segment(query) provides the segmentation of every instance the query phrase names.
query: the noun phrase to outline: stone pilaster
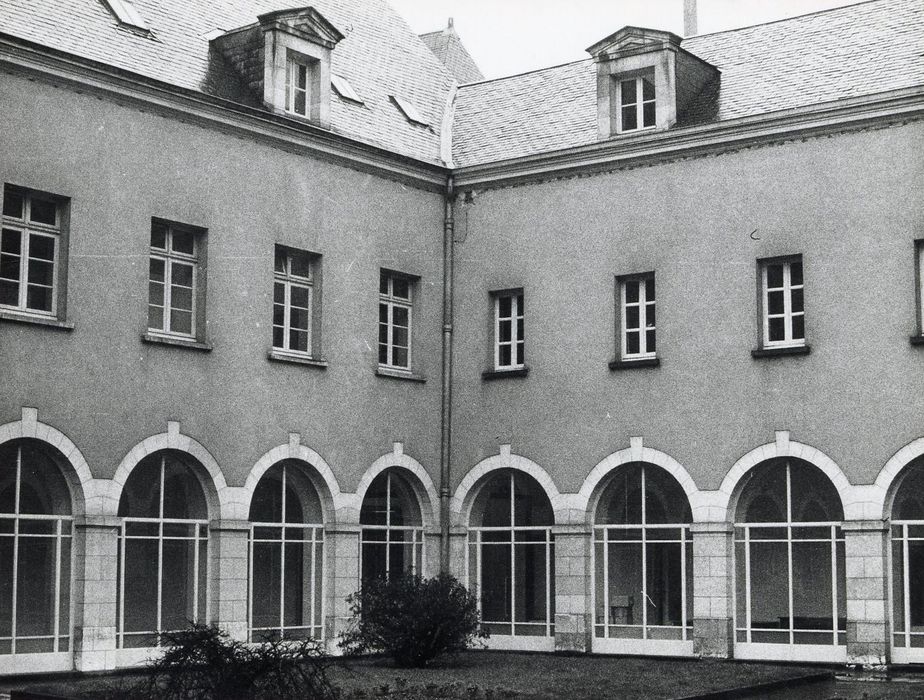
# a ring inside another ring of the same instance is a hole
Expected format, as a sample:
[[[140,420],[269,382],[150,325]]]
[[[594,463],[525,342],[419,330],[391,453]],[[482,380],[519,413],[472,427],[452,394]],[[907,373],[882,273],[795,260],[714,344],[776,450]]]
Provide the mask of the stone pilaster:
[[[591,598],[591,558],[592,536],[590,528],[584,525],[558,526],[554,528],[555,542],[554,550],[555,558],[554,576],[555,582],[554,618],[555,622],[555,651],[589,652],[591,648],[592,621]]]
[[[116,517],[88,516],[76,520],[73,546],[75,551],[72,599],[74,603],[74,658],[75,668],[80,671],[92,671],[113,668],[115,664],[118,616],[118,548],[121,519]]]
[[[468,541],[468,536],[465,528],[455,527],[451,529],[450,538],[449,573],[462,583],[468,588],[472,588],[471,582],[467,576],[466,556],[467,554],[466,549]]]
[[[221,520],[212,522],[210,526],[211,553],[212,559],[210,589],[210,622],[216,624],[231,635],[233,639],[247,640],[249,632],[248,626],[249,538],[250,524],[246,521]]]
[[[887,615],[888,583],[887,561],[889,528],[887,524],[880,520],[868,521],[848,521],[844,523],[847,626],[847,647],[848,663],[871,667],[882,667],[888,662],[890,625]]]
[[[347,629],[350,617],[349,607],[346,598],[360,588],[360,539],[361,529],[359,525],[333,525],[325,528],[325,544],[327,551],[327,562],[325,614],[325,638],[329,653],[338,653],[339,634]]]
[[[691,527],[693,542],[693,627],[694,654],[701,657],[730,658],[733,652],[734,633],[733,618],[735,600],[732,580],[733,526],[726,522],[694,523]]]

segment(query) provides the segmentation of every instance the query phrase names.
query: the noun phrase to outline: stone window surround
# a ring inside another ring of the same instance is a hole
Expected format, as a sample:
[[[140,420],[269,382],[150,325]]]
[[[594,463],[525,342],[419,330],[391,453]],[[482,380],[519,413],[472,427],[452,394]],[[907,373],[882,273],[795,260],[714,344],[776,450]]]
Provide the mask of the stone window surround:
[[[654,130],[664,130],[670,128],[676,122],[677,114],[675,91],[676,57],[673,51],[664,50],[641,53],[597,62],[598,131],[601,138],[609,138],[614,136],[644,133],[650,131],[653,127],[641,128],[625,132],[618,131],[619,116],[619,95],[620,81],[644,74],[653,76],[656,96],[656,118]]]
[[[278,30],[264,32],[265,49],[264,86],[263,102],[275,112],[296,118],[304,118],[325,128],[330,126],[330,97],[331,87],[330,74],[331,50],[301,37]],[[287,86],[292,61],[303,63],[310,68],[308,75],[311,83],[308,90],[310,101],[307,114],[302,116],[290,111],[286,100]]]

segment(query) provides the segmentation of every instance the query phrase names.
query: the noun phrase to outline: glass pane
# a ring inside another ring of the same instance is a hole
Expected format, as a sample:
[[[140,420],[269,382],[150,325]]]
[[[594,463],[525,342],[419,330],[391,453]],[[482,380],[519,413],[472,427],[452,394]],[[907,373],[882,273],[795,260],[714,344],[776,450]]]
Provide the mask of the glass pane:
[[[21,514],[71,514],[71,502],[70,491],[63,475],[44,446],[39,443],[23,442],[20,446],[22,460],[19,505]]]
[[[656,352],[656,339],[655,337],[656,331],[650,330],[646,332],[646,345],[647,343],[646,351],[650,353]]]
[[[191,288],[193,284],[193,266],[188,264],[174,262],[171,264],[172,284],[175,287],[179,286],[187,288]]]
[[[37,223],[52,225],[56,225],[56,220],[57,206],[53,202],[37,198],[33,196],[30,201],[30,220]]]
[[[42,311],[52,311],[52,289],[43,287],[38,287],[31,285],[27,285],[27,301],[26,306],[30,309]]]
[[[837,490],[825,474],[819,469],[808,463],[797,460],[790,460],[790,476],[792,487],[792,516],[794,521],[809,522],[826,522],[843,520],[843,510]]]
[[[908,561],[909,595],[907,602],[910,615],[910,631],[918,633],[924,632],[924,542],[918,541],[910,541],[908,547]]]
[[[610,624],[625,625],[642,624],[642,543],[610,543],[608,563],[609,599],[609,620]]]
[[[311,278],[311,259],[308,255],[301,253],[291,255],[291,274],[306,278]]]
[[[639,282],[636,280],[628,280],[624,283],[625,303],[637,303],[639,300]]]
[[[291,350],[301,352],[308,352],[308,332],[296,330],[290,330],[289,349]]]
[[[653,80],[644,76],[642,79],[642,98],[646,101],[655,99],[655,86]]]
[[[771,314],[782,314],[784,311],[784,299],[783,290],[772,291],[767,294],[768,302],[768,312]]]
[[[535,479],[521,472],[513,472],[514,486],[514,526],[547,526],[553,524],[554,518],[551,504],[545,492]]]
[[[629,107],[623,107],[621,111],[622,117],[622,129],[626,131],[638,129],[636,109],[634,105]]]
[[[638,354],[640,351],[640,340],[638,331],[634,331],[626,334],[626,350],[627,354]]]
[[[647,584],[646,597],[648,625],[663,625],[679,626],[683,624],[682,607],[683,583],[683,570],[681,564],[681,543],[649,543],[647,551]]]
[[[124,619],[124,630],[128,632],[157,631],[158,544],[156,540],[145,540],[127,539],[125,544],[124,588],[122,603]]]
[[[252,612],[253,628],[278,627],[280,618],[281,545],[280,544],[255,543],[253,547]]]
[[[785,331],[784,320],[781,316],[780,318],[772,318],[768,320],[769,340],[772,341],[781,341],[785,339]]]
[[[643,126],[648,127],[655,126],[656,122],[656,106],[654,102],[643,104]]]
[[[166,249],[166,243],[167,227],[163,224],[156,222],[152,223],[151,240],[151,247],[164,250]]]
[[[409,299],[409,283],[407,279],[399,277],[393,277],[393,296],[404,299]]]
[[[804,292],[801,288],[791,290],[791,296],[792,312],[797,313],[804,311]]]
[[[642,505],[641,466],[637,464],[631,464],[619,469],[601,500],[598,510],[596,523],[604,524],[637,524],[642,522]],[[616,533],[610,537],[622,538],[622,534]]]
[[[12,633],[13,587],[13,563],[14,537],[0,537],[0,637],[9,637]]]
[[[398,347],[405,348],[408,346],[408,332],[407,328],[399,327],[395,327],[393,330],[393,344]]]
[[[379,290],[380,294],[388,294],[389,277],[386,273],[382,272],[380,275],[380,285]]]
[[[32,636],[53,635],[56,603],[55,594],[55,572],[56,552],[55,539],[50,537],[21,538],[18,551],[17,626],[17,636]]]
[[[297,89],[294,96],[294,102],[293,111],[297,114],[302,115],[306,115],[306,93]]]
[[[498,300],[499,317],[504,318],[508,318],[511,316],[512,304],[512,298],[509,296],[501,296]]]
[[[803,269],[801,261],[795,261],[790,264],[790,273],[791,277],[790,280],[791,285],[803,285]]]
[[[750,554],[750,571],[752,628],[777,629],[787,629],[789,625],[789,605],[788,601],[789,589],[787,544],[783,542],[752,542]]]
[[[360,523],[366,525],[388,525],[387,510],[387,498],[388,476],[386,472],[377,476],[369,487],[363,500],[360,515]]]
[[[173,229],[172,232],[172,249],[174,252],[191,255],[194,254],[195,246],[195,236],[191,232]]]
[[[515,597],[514,604],[516,622],[545,622],[548,618],[547,612],[548,594],[546,580],[546,546],[542,545],[516,545],[514,551],[515,557],[514,561],[515,573],[514,587]]]
[[[192,307],[192,290],[185,287],[171,286],[171,303],[173,311],[191,311]]]
[[[179,630],[187,628],[190,620],[195,620],[194,603],[196,599],[195,580],[195,563],[196,541],[164,540],[163,545],[162,616],[162,630]]]
[[[18,305],[19,293],[19,284],[15,282],[0,281],[0,304],[9,305],[13,306]]]
[[[170,316],[170,330],[177,333],[192,334],[192,314],[186,311],[172,310]]]
[[[387,573],[387,545],[384,543],[371,543],[367,542],[362,545],[362,582],[368,582],[377,579],[382,579],[386,577]]]
[[[148,309],[148,328],[150,329],[163,330],[164,312],[162,307],[151,305]]]
[[[285,273],[286,271],[286,263],[287,257],[284,250],[277,246],[274,252],[274,272]]]
[[[409,311],[407,308],[399,306],[394,306],[392,312],[393,324],[397,326],[406,327],[408,326]]]
[[[638,306],[629,306],[625,308],[626,325],[627,329],[637,329],[640,325],[640,315]]]
[[[300,543],[285,544],[286,549],[284,591],[283,622],[284,626],[300,626],[306,624],[306,618],[311,609],[311,546]]]
[[[23,214],[23,208],[24,200],[21,194],[10,188],[5,188],[3,198],[3,215],[15,218],[22,218]]]
[[[49,236],[32,234],[30,235],[29,250],[29,257],[35,259],[50,261],[54,260],[55,239]]]
[[[208,513],[205,497],[201,484],[190,467],[178,453],[167,453],[165,460],[164,487],[164,503],[163,512],[165,518],[182,519],[207,519]]]
[[[634,104],[637,100],[637,87],[635,78],[630,80],[625,80],[620,82],[621,100],[623,105]]]
[[[151,257],[149,265],[149,278],[151,281],[164,283],[165,279],[165,263],[162,259],[152,258]]]
[[[767,267],[767,284],[768,288],[781,288],[783,285],[783,264],[769,264]]]
[[[11,280],[19,280],[20,262],[20,257],[18,256],[6,254],[2,254],[0,257],[0,278]]]
[[[511,349],[510,345],[503,345],[499,347],[499,366],[511,366]]]
[[[309,289],[305,287],[292,285],[290,293],[290,302],[293,307],[304,309],[308,308],[310,304],[310,297],[311,293]],[[308,326],[300,326],[304,328]]]
[[[793,607],[794,627],[803,630],[834,630],[832,598],[831,544],[822,542],[794,542],[792,550],[793,564]]]
[[[409,366],[408,353],[407,349],[395,347],[393,350],[392,364],[397,367],[403,367],[405,368]]]
[[[510,621],[512,617],[511,589],[512,585],[511,545],[493,544],[495,545],[482,545],[480,550],[481,568],[481,579],[480,583],[482,610],[482,618],[486,621]]]
[[[59,632],[62,638],[58,644],[64,644],[70,635],[70,607],[71,603],[70,588],[71,564],[71,538],[61,538],[61,553],[60,594],[57,602],[59,609]],[[67,650],[66,646],[61,650]]]
[[[17,255],[21,254],[22,235],[19,231],[11,229],[3,229],[0,239],[0,249],[2,252]]]
[[[792,317],[792,338],[795,340],[799,340],[804,339],[805,335],[804,326],[804,316],[800,315]]]

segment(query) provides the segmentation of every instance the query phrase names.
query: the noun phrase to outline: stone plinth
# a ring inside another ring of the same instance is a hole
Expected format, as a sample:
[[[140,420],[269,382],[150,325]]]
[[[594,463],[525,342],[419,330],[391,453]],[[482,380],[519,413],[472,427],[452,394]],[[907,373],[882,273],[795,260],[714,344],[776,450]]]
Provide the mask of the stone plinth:
[[[728,658],[732,656],[734,639],[733,616],[735,599],[732,584],[733,526],[726,522],[694,523],[691,527],[693,546],[693,629],[694,653],[701,657]]]
[[[554,620],[555,624],[555,651],[589,652],[591,648],[592,621],[591,598],[591,557],[592,535],[590,528],[583,526],[559,527],[554,528],[555,542],[554,548],[555,560],[554,574],[555,580]]]
[[[121,519],[113,517],[89,516],[75,521],[74,552],[74,581],[72,595],[74,603],[74,661],[76,670],[93,671],[113,668],[115,664],[114,654],[117,644],[118,606],[118,550]]]
[[[890,627],[885,603],[888,598],[888,525],[880,520],[870,521],[848,521],[844,523],[847,626],[847,645],[848,663],[872,668],[884,666],[888,662]]]

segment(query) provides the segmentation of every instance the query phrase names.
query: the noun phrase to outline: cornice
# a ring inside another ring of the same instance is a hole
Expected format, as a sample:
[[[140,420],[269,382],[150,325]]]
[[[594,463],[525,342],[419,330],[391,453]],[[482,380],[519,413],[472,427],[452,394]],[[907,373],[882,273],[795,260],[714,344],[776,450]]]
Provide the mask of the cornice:
[[[344,166],[378,175],[433,192],[443,192],[450,170],[444,166],[397,154],[377,146],[359,141],[339,133],[192,90],[172,85],[0,33],[0,70],[71,87],[76,90],[106,97],[168,116],[240,136],[244,134],[285,150],[310,155]]]
[[[454,168],[453,173],[456,190],[496,188],[578,176],[635,167],[643,167],[677,160],[713,155],[786,141],[813,138],[924,118],[924,85],[869,96],[836,101],[749,117],[628,137],[623,136],[577,147],[488,163]]]

